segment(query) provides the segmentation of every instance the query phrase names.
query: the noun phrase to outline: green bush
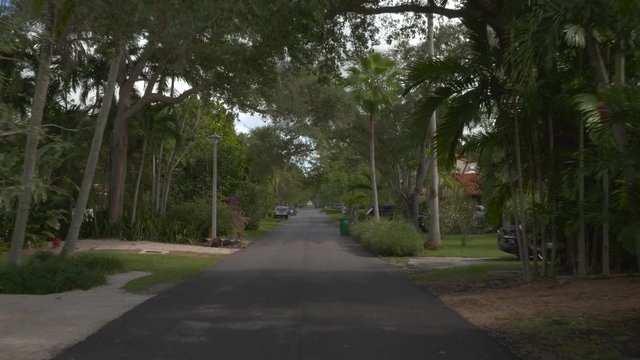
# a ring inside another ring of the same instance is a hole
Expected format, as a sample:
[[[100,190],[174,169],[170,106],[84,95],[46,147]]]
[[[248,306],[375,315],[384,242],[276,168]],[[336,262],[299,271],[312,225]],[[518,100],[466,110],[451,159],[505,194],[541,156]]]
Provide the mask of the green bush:
[[[79,289],[85,290],[106,283],[106,275],[115,272],[124,268],[124,264],[113,256],[102,256],[94,254],[87,256],[82,255],[66,258],[51,253],[44,252],[33,255],[24,265],[18,267],[11,267],[6,265],[0,266],[0,293],[31,294],[44,294],[55,293]]]
[[[387,219],[376,220],[361,222],[354,225],[351,232],[353,237],[356,241],[360,242],[370,251],[376,254],[384,256],[414,256],[420,252],[422,240],[417,232],[412,225],[404,220],[398,219],[389,220]]]
[[[183,202],[169,208],[165,216],[160,215],[146,209],[141,209],[134,224],[130,224],[127,220],[114,225],[109,224],[106,213],[99,213],[97,217],[83,224],[83,236],[94,237],[116,237],[129,240],[142,240],[172,243],[191,243],[198,242],[210,235],[211,227],[211,203],[206,200],[198,200],[194,201]],[[217,236],[240,237],[244,231],[248,219],[237,207],[218,202],[217,215]]]
[[[86,269],[109,275],[124,271],[125,267],[121,259],[112,254],[81,253],[73,256],[72,261],[76,264]]]

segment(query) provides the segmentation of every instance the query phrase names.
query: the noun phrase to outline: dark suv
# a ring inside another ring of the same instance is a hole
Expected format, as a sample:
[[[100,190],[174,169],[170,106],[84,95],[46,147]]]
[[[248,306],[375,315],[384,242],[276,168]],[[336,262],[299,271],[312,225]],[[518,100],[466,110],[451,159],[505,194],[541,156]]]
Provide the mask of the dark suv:
[[[395,215],[395,206],[393,205],[379,205],[378,208],[380,217],[383,218],[393,218]],[[374,217],[374,210],[372,206],[367,212],[367,216],[369,219]]]
[[[500,250],[514,255],[519,257],[519,247],[517,239],[516,228],[515,226],[502,226],[497,232],[497,244]],[[541,245],[534,251],[532,244],[530,244],[529,251],[530,257],[532,258],[534,254],[541,260],[543,259],[543,250]],[[550,257],[552,246],[552,242],[547,242],[546,247],[547,256]],[[559,254],[563,252],[564,248],[560,246],[557,249]],[[533,235],[529,233],[529,239],[531,243]],[[536,243],[540,243],[540,238],[538,238]]]

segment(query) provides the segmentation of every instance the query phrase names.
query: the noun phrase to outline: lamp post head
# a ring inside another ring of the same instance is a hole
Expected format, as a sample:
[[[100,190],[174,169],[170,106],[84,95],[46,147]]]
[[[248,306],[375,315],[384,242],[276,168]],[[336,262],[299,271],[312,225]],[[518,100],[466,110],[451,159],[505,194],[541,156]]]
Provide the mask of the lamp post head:
[[[212,141],[214,144],[219,142],[219,141],[221,137],[216,133],[211,136]]]

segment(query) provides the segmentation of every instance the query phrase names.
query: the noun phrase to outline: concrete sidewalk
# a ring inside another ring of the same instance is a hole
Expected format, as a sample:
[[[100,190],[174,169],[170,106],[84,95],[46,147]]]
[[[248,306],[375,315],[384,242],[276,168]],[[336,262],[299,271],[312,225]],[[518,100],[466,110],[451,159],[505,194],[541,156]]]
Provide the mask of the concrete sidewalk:
[[[82,340],[102,327],[106,324],[152,296],[126,293],[121,287],[129,281],[148,274],[144,272],[131,272],[109,276],[108,284],[86,291],[80,290],[48,295],[26,295],[0,294],[0,360],[38,360],[49,359],[62,350]]]

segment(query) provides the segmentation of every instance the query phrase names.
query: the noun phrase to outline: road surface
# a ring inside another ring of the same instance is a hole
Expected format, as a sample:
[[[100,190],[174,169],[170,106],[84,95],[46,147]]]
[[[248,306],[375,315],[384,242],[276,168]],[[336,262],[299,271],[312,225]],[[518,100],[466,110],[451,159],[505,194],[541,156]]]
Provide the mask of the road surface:
[[[510,352],[487,335],[441,304],[436,298],[413,285],[400,271],[365,252],[348,238],[338,236],[338,228],[330,223],[327,217],[315,210],[301,210],[299,214],[256,241],[244,251],[230,255],[206,271],[152,298],[104,327],[92,336],[59,354],[56,359],[115,359],[158,360],[181,359],[262,360],[315,359],[339,360],[462,359],[516,359]]]

